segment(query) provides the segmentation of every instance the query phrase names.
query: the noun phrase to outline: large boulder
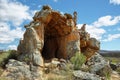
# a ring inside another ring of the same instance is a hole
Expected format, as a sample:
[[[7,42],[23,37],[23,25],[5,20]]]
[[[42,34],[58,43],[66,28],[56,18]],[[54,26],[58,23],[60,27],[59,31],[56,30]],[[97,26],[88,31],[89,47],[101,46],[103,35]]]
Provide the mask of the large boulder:
[[[11,58],[6,66],[6,69],[1,76],[2,77],[4,77],[8,80],[44,80],[43,76],[42,78],[43,74],[41,69],[40,71],[40,68],[36,66],[31,65],[31,66],[26,64],[25,62],[22,62],[12,59]]]
[[[21,40],[19,45],[18,48],[18,52],[22,55],[19,56],[19,60],[28,62],[29,64],[31,62],[36,65],[43,66],[43,60],[41,52],[44,44],[44,30],[43,32],[44,27],[43,27],[42,23],[38,22],[34,22],[36,21],[32,22],[28,25],[26,27],[26,33],[25,31],[23,40]],[[41,32],[43,33],[40,33]]]
[[[97,53],[89,59],[86,64],[89,66],[89,72],[92,73],[99,75],[103,77],[106,77],[104,76],[109,75],[110,76],[112,72],[112,70],[110,66],[108,61],[107,61],[98,53]]]

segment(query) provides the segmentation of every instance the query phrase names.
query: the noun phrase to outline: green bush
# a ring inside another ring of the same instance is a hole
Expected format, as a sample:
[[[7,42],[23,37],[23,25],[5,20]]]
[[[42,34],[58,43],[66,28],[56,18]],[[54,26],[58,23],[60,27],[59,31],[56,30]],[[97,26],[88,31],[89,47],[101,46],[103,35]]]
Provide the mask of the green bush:
[[[73,56],[70,60],[74,66],[75,71],[76,70],[79,70],[81,68],[82,64],[86,62],[86,56],[85,56],[81,53],[76,53],[75,56]]]
[[[17,59],[18,53],[17,55],[17,51],[13,50],[8,50],[10,51],[4,51],[4,52],[0,54],[0,67],[4,67],[6,63],[7,63],[9,59]]]

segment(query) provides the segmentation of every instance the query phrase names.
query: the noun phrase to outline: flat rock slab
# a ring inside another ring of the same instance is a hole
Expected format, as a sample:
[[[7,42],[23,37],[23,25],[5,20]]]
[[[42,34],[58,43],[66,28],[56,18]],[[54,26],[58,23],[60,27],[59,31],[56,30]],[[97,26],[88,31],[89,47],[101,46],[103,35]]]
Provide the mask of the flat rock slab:
[[[75,71],[73,72],[74,80],[84,80],[82,79],[89,80],[101,80],[101,78],[97,75],[86,72],[85,72],[78,70],[79,71]]]

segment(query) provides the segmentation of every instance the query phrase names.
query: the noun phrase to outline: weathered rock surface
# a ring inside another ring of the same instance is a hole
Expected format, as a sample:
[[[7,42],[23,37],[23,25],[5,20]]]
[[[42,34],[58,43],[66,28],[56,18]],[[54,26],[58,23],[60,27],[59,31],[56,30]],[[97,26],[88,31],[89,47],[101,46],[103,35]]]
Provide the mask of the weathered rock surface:
[[[74,17],[71,15],[67,13],[63,15],[58,12],[53,10],[48,6],[43,6],[42,10],[36,13],[33,18],[34,20],[29,24],[25,26],[26,30],[23,40],[21,40],[19,45],[18,48],[18,52],[22,55],[28,56],[30,63],[30,61],[37,65],[43,66],[43,62],[42,57],[45,59],[59,58],[70,59],[76,52],[80,52],[80,48],[81,50],[81,51],[86,57],[87,55],[87,59],[91,57],[93,55],[98,51],[100,47],[99,42],[95,38],[91,38],[89,33],[85,31],[85,23],[78,32],[76,25],[77,14],[78,13],[74,12]],[[21,59],[22,61],[24,57],[21,57]]]
[[[80,44],[81,52],[87,57],[87,61],[93,54],[94,56],[95,52],[97,52],[100,48],[100,43],[97,39],[93,38],[91,38],[89,33],[87,32],[86,32],[85,28],[86,24],[84,24],[81,28],[80,30],[79,28],[80,40]]]
[[[46,59],[58,58],[61,59],[61,58],[68,59],[72,57],[76,52],[80,52],[80,41],[79,43],[80,36],[77,29],[75,19],[77,18],[71,17],[73,16],[69,14],[65,14],[63,15],[58,12],[53,10],[48,6],[43,6],[42,10],[38,12],[36,12],[35,16],[32,18],[34,19],[30,24],[26,25],[25,24],[26,31],[25,31],[23,40],[21,40],[19,45],[18,47],[18,51],[21,55],[19,59],[25,61],[26,57],[27,57],[27,62],[29,63],[31,62],[36,65],[43,66],[43,58]],[[75,17],[75,14],[74,15]]]
[[[73,72],[74,80],[101,80],[101,78],[97,75],[86,72],[83,72],[79,70],[77,71],[75,71]]]
[[[89,61],[86,63],[89,67],[90,74],[91,73],[92,73],[102,76],[106,76],[108,74],[109,76],[112,72],[112,70],[109,65],[108,61],[105,60],[100,54],[96,53],[95,55],[91,57]]]
[[[6,66],[7,69],[3,72],[2,77],[4,77],[9,80],[43,80],[43,75],[42,70],[39,69],[39,67],[33,66],[31,66],[31,67],[24,62],[22,62],[12,59],[11,58]]]
[[[43,66],[43,60],[41,52],[43,47],[44,41],[44,33],[43,28],[44,28],[40,22],[31,22],[30,24],[26,26],[26,31],[24,35],[24,39],[20,41],[20,43],[18,47],[18,52],[22,55],[18,58],[21,60],[28,62],[33,62],[33,64],[41,66]],[[40,30],[40,34],[39,32]]]

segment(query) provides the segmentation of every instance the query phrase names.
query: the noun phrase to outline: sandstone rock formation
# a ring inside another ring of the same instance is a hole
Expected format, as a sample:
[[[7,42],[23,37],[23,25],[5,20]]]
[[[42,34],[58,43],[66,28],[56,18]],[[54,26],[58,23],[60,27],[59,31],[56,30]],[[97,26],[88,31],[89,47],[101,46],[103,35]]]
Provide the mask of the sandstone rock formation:
[[[58,12],[59,11],[54,11],[51,7],[47,6],[43,6],[42,10],[37,12],[36,13],[33,18],[33,21],[29,23],[31,24],[25,25],[26,31],[25,31],[23,40],[21,40],[18,47],[18,52],[22,55],[18,58],[22,61],[22,60],[28,62],[28,63],[32,63],[35,65],[43,66],[43,59],[50,59],[55,58],[62,59],[60,58],[66,59],[70,59],[76,52],[80,52],[81,51],[87,58],[87,59],[91,57],[95,52],[99,50],[99,40],[98,42],[95,38],[91,38],[89,33],[86,32],[85,27],[85,23],[83,26],[79,31],[76,26],[77,16],[77,12],[74,12],[73,14],[74,16],[70,15],[72,14],[65,13],[64,15]]]
[[[43,25],[39,22],[32,22],[28,25],[26,25],[26,31],[24,35],[24,40],[21,40],[19,46],[18,47],[18,51],[21,55],[22,54],[19,58],[21,59],[19,60],[23,60],[27,62],[33,62],[33,64],[41,66],[43,66],[43,60],[41,52],[43,47],[44,41],[44,34],[43,36],[44,32],[43,29],[44,29]]]
[[[81,51],[87,58],[88,60],[93,54],[94,56],[95,52],[97,52],[100,48],[100,42],[96,39],[89,36],[91,35],[87,32],[86,32],[85,28],[86,24],[82,24],[84,25],[80,28],[82,29],[79,29],[80,39],[80,47]]]
[[[27,58],[25,57],[29,58],[28,62],[33,62],[33,64],[41,66],[43,66],[43,60],[42,58],[46,59],[59,58],[59,59],[61,58],[68,59],[73,56],[76,52],[80,52],[80,36],[77,29],[75,19],[71,17],[73,16],[67,13],[63,15],[58,12],[53,10],[48,6],[43,6],[42,10],[38,12],[36,12],[35,16],[32,18],[34,19],[30,24],[26,25],[25,24],[26,32],[25,31],[24,36],[23,40],[21,40],[19,45],[18,47],[18,51],[21,55],[20,60],[23,60]]]

